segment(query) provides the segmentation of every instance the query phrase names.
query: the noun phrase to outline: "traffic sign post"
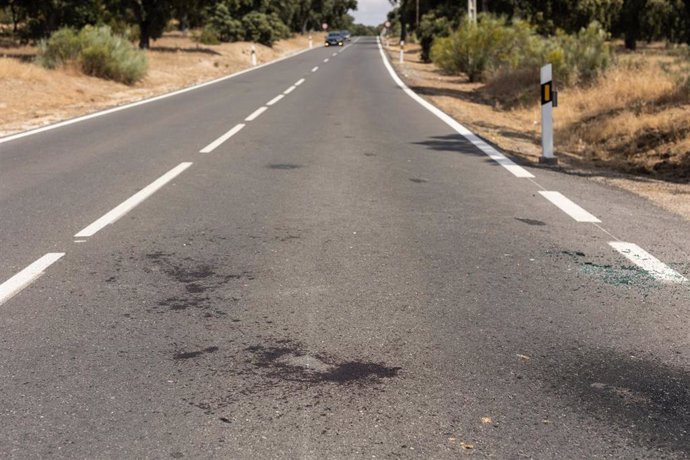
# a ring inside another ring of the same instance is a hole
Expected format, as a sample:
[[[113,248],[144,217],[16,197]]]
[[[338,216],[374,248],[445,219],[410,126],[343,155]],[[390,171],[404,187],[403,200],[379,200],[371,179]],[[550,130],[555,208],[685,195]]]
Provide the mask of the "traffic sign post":
[[[552,71],[552,65],[548,64],[541,68],[541,104],[542,126],[542,155],[539,160],[540,163],[553,165],[557,163],[557,159],[554,154],[553,137],[553,109],[556,98],[556,93],[553,88]]]

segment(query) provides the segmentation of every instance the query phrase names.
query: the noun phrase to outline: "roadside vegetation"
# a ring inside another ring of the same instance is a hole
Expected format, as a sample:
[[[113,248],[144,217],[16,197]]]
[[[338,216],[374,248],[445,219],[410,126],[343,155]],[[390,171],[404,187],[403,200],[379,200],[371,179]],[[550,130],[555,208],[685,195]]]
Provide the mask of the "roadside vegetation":
[[[355,23],[349,12],[357,7],[357,0],[330,0],[326,2],[311,0],[282,0],[278,2],[254,0],[145,0],[136,2],[123,0],[101,0],[90,2],[78,0],[56,0],[33,2],[18,0],[0,0],[0,55],[15,55],[12,50],[33,45],[38,49],[37,63],[48,69],[71,68],[88,75],[132,85],[142,80],[147,74],[147,53],[135,49],[147,50],[166,33],[177,31],[203,45],[218,45],[222,43],[251,42],[271,47],[278,41],[289,39],[297,33],[305,34],[321,28],[324,22],[332,29],[349,29],[353,31],[370,33],[375,31]]]
[[[84,74],[128,84],[132,84],[140,80],[146,75],[147,63],[146,55],[132,46],[130,42],[120,36],[114,35],[109,27],[105,26],[97,27],[87,26],[78,32],[69,28],[64,28],[57,31],[47,40],[42,40],[39,44],[38,63],[50,70],[60,66],[77,66]]]
[[[540,116],[538,94],[540,66],[553,64],[555,86],[560,90],[559,106],[555,111],[556,149],[561,158],[580,167],[604,166],[609,169],[681,183],[690,183],[690,3],[682,0],[540,0],[528,2],[517,0],[476,1],[480,10],[476,24],[467,19],[466,3],[428,0],[420,12],[420,22],[416,22],[414,4],[411,0],[403,0],[388,16],[394,26],[391,33],[404,35],[407,42],[418,42],[420,61],[428,64],[434,73],[417,72],[415,76],[428,75],[425,81],[416,81],[417,87],[447,108],[455,100],[464,99],[463,104],[484,104],[502,119],[505,126],[488,129],[479,122],[475,129],[519,156],[535,161],[538,157]],[[530,146],[515,147],[517,137],[528,135]]]

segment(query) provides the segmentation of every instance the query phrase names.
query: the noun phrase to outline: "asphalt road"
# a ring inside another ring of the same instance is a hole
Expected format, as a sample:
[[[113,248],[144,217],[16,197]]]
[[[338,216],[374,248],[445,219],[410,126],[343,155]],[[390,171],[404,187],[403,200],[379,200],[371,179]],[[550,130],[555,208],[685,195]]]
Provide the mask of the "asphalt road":
[[[0,143],[0,297],[0,456],[10,458],[453,458],[465,455],[502,458],[690,458],[690,286],[690,234],[687,222],[633,195],[586,179],[539,168],[518,169],[535,177],[518,177],[498,163],[399,88],[384,64],[376,41],[365,37],[342,49],[317,49],[194,91],[43,132]],[[579,222],[538,192],[559,192],[601,222]],[[656,267],[615,250],[623,241],[654,255]],[[47,263],[32,275],[24,269],[41,260]]]

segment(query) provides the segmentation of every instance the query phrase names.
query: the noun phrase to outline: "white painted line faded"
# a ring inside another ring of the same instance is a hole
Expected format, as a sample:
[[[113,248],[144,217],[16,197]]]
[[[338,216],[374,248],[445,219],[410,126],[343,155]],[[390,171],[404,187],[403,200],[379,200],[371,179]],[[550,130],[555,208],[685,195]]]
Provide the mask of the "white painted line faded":
[[[631,261],[657,279],[662,281],[676,283],[681,283],[688,282],[686,278],[660,261],[640,247],[633,243],[621,242],[608,242],[612,247]]]
[[[319,68],[320,67],[316,66],[310,70],[312,71],[310,72],[316,72]]]
[[[329,62],[329,58],[327,58],[322,61],[325,63]]]
[[[22,290],[42,275],[47,268],[66,254],[64,253],[48,253],[40,258],[12,277],[0,285],[0,306]]]
[[[436,116],[478,148],[484,153],[518,178],[534,178],[533,174],[515,163],[503,154],[499,152],[457,121],[427,101],[410,89],[407,86],[398,76],[386,57],[378,37],[377,42],[382,59],[384,64],[395,83],[409,96],[425,108]]]
[[[144,188],[91,224],[73,236],[76,238],[87,238],[92,236],[106,226],[115,222],[120,218],[133,209],[193,164],[190,162],[183,162]]]
[[[278,59],[253,67],[248,68],[230,75],[172,92],[166,94],[108,109],[98,112],[49,125],[35,129],[0,138],[0,144],[47,131],[70,125],[87,120],[103,116],[142,105],[154,102],[163,99],[175,96],[231,79],[236,77],[282,61],[310,51],[317,48],[308,48],[303,50],[290,54]]]
[[[283,94],[287,95],[289,94],[296,89],[296,86],[292,85],[294,86],[292,86],[285,90]]]
[[[337,54],[339,53],[335,52],[331,55],[334,57],[338,55]]]
[[[553,191],[539,191],[540,194],[571,217],[578,222],[600,223],[600,220],[566,197],[559,192]]]
[[[236,134],[245,127],[245,124],[238,124],[230,130],[220,137],[202,149],[199,153],[210,153],[223,143]]]
[[[294,85],[297,86],[299,86],[305,82],[305,78],[301,78],[301,79],[297,81]]]
[[[274,98],[265,105],[270,106],[271,106],[278,102],[279,101],[284,98],[284,95],[280,94],[282,95],[279,95]]]
[[[257,118],[269,108],[265,106],[263,106],[256,110],[244,120],[248,122],[255,120]]]

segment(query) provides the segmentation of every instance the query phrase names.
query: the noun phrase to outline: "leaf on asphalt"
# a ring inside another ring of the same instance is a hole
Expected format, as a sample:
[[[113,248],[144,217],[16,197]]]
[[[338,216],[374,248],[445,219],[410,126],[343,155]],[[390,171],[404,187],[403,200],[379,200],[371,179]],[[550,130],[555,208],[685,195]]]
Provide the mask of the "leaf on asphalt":
[[[485,416],[486,417],[481,417],[481,423],[484,424],[491,424],[492,422],[492,421],[491,417]]]
[[[516,354],[516,355],[520,360],[525,361],[529,361],[531,358],[529,356],[521,354]]]
[[[474,445],[469,443],[461,442],[461,447],[468,450],[474,449]]]

